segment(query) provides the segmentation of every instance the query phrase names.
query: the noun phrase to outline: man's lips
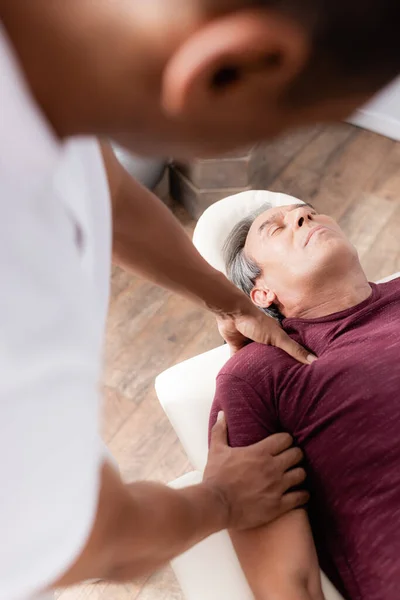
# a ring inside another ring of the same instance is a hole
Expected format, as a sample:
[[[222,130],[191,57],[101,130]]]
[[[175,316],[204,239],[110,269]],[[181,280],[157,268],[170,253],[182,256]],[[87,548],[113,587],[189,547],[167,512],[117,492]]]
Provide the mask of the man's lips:
[[[309,242],[314,233],[323,229],[328,229],[328,228],[322,225],[320,225],[311,229],[307,235],[305,240],[305,244],[304,244],[306,247]]]

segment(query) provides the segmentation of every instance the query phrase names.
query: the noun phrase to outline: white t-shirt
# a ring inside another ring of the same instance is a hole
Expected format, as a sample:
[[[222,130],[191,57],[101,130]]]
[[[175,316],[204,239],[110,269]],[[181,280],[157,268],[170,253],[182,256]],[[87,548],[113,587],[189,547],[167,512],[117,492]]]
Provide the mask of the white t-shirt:
[[[100,395],[98,387],[102,364],[102,345],[108,298],[111,252],[111,223],[108,187],[98,143],[93,139],[81,138],[59,143],[30,94],[4,31],[0,29],[0,599],[11,600],[25,598],[38,592],[62,574],[77,558],[86,541],[94,520],[99,490],[99,468],[104,457],[98,430]]]

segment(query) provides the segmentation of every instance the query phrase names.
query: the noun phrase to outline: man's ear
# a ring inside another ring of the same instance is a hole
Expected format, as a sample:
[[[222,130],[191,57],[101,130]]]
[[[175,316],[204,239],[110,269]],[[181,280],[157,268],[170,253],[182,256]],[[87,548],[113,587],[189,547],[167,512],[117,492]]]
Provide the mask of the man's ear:
[[[214,20],[206,24],[190,36],[177,50],[170,59],[164,71],[161,94],[163,107],[170,115],[181,116],[200,114],[206,110],[218,111],[218,103],[225,112],[231,108],[251,107],[255,99],[259,102],[270,96],[276,98],[303,68],[308,56],[309,43],[305,30],[291,19],[275,11],[260,9],[249,11],[240,11]]]
[[[256,287],[251,291],[250,295],[252,302],[257,306],[261,308],[269,308],[272,304],[276,304],[277,298],[276,294],[271,290],[266,288]]]

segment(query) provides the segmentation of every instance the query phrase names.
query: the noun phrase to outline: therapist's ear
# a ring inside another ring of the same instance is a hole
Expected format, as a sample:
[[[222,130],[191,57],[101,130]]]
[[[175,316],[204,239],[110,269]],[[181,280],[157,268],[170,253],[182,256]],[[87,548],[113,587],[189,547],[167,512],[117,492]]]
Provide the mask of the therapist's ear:
[[[268,96],[276,98],[289,84],[303,68],[308,56],[308,40],[305,30],[292,20],[277,12],[263,9],[248,11],[242,11],[212,20],[188,37],[170,58],[163,74],[161,94],[162,104],[165,111],[174,116],[200,116],[206,111],[215,113],[252,106],[255,101],[268,100]]]
[[[277,298],[276,294],[272,290],[260,288],[255,287],[250,293],[251,299],[255,305],[261,308],[269,308],[271,305],[276,304]]]

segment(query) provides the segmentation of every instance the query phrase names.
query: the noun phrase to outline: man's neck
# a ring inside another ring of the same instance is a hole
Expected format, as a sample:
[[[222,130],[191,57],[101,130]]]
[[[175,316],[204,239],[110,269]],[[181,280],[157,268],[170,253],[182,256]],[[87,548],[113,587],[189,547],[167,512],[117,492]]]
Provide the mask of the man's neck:
[[[324,317],[353,307],[359,304],[368,298],[372,293],[371,287],[361,267],[338,277],[329,277],[329,281],[323,280],[309,286],[306,292],[300,294],[295,298],[290,301],[286,307],[283,307],[283,312],[287,318],[299,318],[310,319]]]

